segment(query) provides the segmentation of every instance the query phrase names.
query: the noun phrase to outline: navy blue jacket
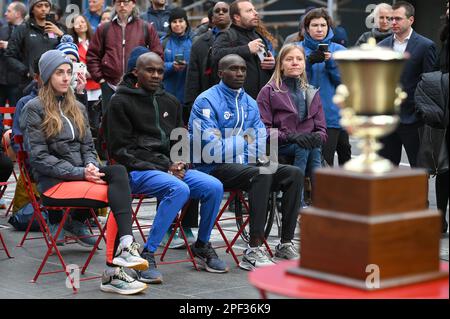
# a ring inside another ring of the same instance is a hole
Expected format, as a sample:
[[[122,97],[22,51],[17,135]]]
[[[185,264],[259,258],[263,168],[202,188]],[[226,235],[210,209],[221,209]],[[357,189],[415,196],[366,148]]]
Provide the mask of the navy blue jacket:
[[[401,106],[400,117],[401,124],[412,124],[419,121],[415,113],[415,107],[414,96],[417,85],[419,82],[423,73],[432,72],[436,61],[436,47],[433,41],[413,31],[407,45],[406,51],[411,55],[405,64],[401,77],[400,82],[403,89],[408,95],[407,99],[404,100]],[[380,46],[393,48],[394,42],[394,36],[392,35],[377,44]]]
[[[162,39],[169,31],[169,19],[171,12],[172,6],[165,7],[167,8],[163,10],[154,10],[152,6],[150,6],[147,12],[143,13],[141,16],[142,19],[152,24],[156,30],[160,39]]]

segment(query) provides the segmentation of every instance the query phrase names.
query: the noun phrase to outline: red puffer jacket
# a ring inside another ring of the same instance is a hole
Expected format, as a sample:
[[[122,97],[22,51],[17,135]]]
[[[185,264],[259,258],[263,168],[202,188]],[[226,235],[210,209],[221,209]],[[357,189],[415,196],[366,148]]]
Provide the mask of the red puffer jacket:
[[[114,85],[118,84],[123,74],[125,74],[127,62],[130,54],[133,49],[138,46],[147,46],[151,52],[155,52],[163,58],[163,50],[156,31],[152,25],[147,23],[148,32],[147,39],[144,39],[144,21],[139,18],[131,18],[124,30],[118,23],[118,19],[114,19],[109,25],[107,29],[107,33],[104,37],[103,32],[107,23],[98,27],[94,36],[90,43],[87,55],[87,67],[93,80],[98,82],[102,79]]]

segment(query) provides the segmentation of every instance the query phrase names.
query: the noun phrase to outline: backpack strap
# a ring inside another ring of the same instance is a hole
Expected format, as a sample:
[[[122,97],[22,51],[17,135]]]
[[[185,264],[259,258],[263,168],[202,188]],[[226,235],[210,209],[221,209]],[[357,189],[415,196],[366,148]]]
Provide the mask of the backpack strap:
[[[146,46],[149,50],[150,48],[150,44],[148,42],[148,23],[144,20],[142,18],[143,24],[143,30],[144,38],[145,48]]]
[[[106,47],[107,34],[109,29],[111,25],[111,22],[107,22],[104,24],[104,28],[102,30],[102,35],[101,33],[102,40],[101,53],[101,57],[103,57],[105,52],[104,51]]]
[[[169,40],[169,36],[166,35],[163,39],[162,42],[162,46],[164,52],[165,50],[165,49]]]

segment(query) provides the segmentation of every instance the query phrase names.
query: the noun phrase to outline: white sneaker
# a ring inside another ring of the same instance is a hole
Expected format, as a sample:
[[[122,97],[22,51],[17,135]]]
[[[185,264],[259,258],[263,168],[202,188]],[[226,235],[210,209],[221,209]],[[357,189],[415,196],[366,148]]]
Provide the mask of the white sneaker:
[[[279,243],[275,248],[275,257],[279,259],[291,260],[295,260],[300,258],[299,253],[292,242],[288,243],[284,243],[284,244]]]
[[[115,266],[130,268],[141,271],[147,270],[149,266],[148,261],[140,256],[139,251],[138,252],[140,245],[134,241],[130,246],[123,248],[120,243],[117,252],[117,253],[113,259],[112,262]]]
[[[143,291],[147,288],[147,285],[134,279],[127,274],[125,272],[122,267],[118,267],[114,275],[113,276],[109,276],[104,272],[102,276],[102,282],[100,288],[103,292],[107,292],[116,293],[124,295],[130,295],[139,293]]]
[[[257,247],[255,248],[249,248],[244,251],[244,254],[242,259],[240,263],[239,262],[239,267],[245,270],[252,270],[256,268],[268,266],[276,264],[269,258],[269,257],[265,251],[262,247]]]

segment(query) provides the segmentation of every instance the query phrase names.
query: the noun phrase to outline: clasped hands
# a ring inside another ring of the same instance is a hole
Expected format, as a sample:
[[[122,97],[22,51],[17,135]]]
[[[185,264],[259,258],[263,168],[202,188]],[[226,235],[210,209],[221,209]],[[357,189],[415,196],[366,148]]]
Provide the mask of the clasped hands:
[[[301,148],[310,149],[316,148],[322,146],[322,140],[320,134],[316,132],[312,132],[314,133],[293,133],[288,135],[287,137],[287,141],[291,143],[295,143],[301,147]]]

